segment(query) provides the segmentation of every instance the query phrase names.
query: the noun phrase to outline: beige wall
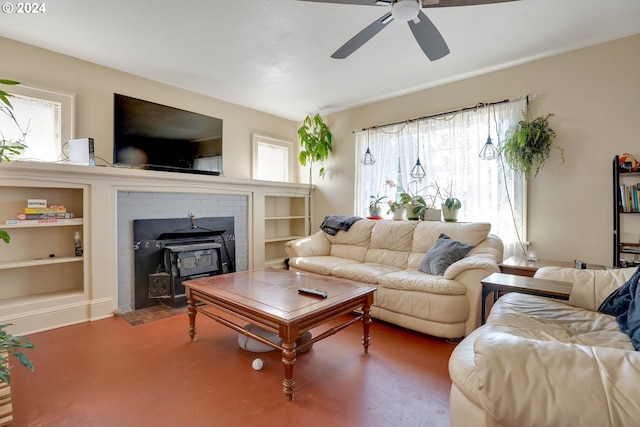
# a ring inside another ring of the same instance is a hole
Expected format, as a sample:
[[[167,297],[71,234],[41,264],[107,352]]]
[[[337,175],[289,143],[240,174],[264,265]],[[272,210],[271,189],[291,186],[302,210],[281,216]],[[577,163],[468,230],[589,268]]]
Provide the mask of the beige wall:
[[[313,226],[315,230],[324,216],[331,213],[352,214],[354,204],[353,193],[355,160],[363,153],[354,153],[354,138],[352,130],[457,109],[478,103],[532,94],[537,96],[530,106],[534,115],[554,113],[551,123],[559,135],[558,143],[565,149],[567,161],[562,165],[556,152],[546,167],[530,185],[529,211],[531,248],[538,252],[539,257],[571,261],[577,259],[591,263],[612,264],[611,161],[614,155],[629,151],[640,155],[640,142],[635,131],[640,93],[640,35],[546,59],[335,114],[324,117],[336,136],[335,148],[326,166],[328,170],[325,179],[313,178],[317,186]],[[224,169],[227,177],[250,178],[251,132],[295,142],[297,124],[288,120],[19,43],[0,38],[0,50],[5,60],[0,63],[0,76],[19,80],[34,86],[76,93],[76,137],[91,136],[96,140],[96,154],[109,160],[112,156],[112,95],[117,92],[222,118],[224,122]],[[307,181],[307,171],[299,170],[302,181]]]
[[[529,216],[531,248],[542,258],[572,261],[577,259],[591,263],[612,264],[612,197],[611,162],[614,155],[625,152],[640,154],[640,140],[637,135],[640,93],[640,35],[631,37],[546,59],[335,114],[325,117],[336,138],[335,150],[327,164],[329,179],[313,181],[318,185],[317,198],[314,210],[316,221],[329,213],[351,214],[355,202],[352,193],[344,190],[353,187],[354,164],[362,153],[354,153],[354,130],[378,124],[383,124],[456,109],[487,101],[494,101],[536,93],[537,98],[530,105],[534,117],[552,112],[551,126],[559,135],[557,143],[565,149],[566,162],[562,165],[558,153],[554,151],[549,163],[529,185]],[[640,220],[634,224],[636,239],[640,234]]]
[[[19,81],[30,86],[76,94],[76,116],[75,137],[94,137],[96,155],[109,162],[113,161],[113,96],[114,92],[217,117],[223,119],[223,166],[225,175],[234,178],[251,178],[251,132],[274,138],[295,142],[296,134],[296,122],[289,120],[139,77],[0,37],[0,50],[2,57],[0,64],[0,77]]]

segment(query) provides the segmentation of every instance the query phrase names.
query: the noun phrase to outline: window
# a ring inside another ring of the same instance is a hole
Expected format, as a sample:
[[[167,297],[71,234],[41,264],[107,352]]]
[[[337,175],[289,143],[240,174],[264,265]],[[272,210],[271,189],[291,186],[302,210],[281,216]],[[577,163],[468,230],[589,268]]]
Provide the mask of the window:
[[[291,143],[257,135],[253,135],[253,179],[287,182],[291,181],[293,166],[292,147]]]
[[[396,188],[384,184],[388,179],[405,187],[413,180],[409,174],[419,157],[427,175],[419,182],[411,184],[412,189],[426,187],[435,182],[441,187],[452,188],[453,195],[462,201],[463,206],[459,214],[459,221],[481,221],[492,223],[492,233],[500,236],[505,245],[505,257],[517,253],[518,240],[526,241],[526,181],[503,164],[500,158],[490,161],[480,159],[478,154],[487,140],[489,121],[491,125],[491,135],[494,145],[504,140],[507,133],[521,118],[522,111],[526,111],[526,100],[525,99],[406,123],[397,124],[356,132],[356,199],[355,214],[364,217],[368,215],[368,206],[371,195],[386,195],[392,202],[397,199]],[[367,166],[359,163],[368,146],[377,163]],[[383,209],[382,215],[391,218],[391,214],[386,214],[387,209]]]
[[[20,126],[27,134],[24,142],[27,148],[15,159],[54,162],[63,160],[63,143],[73,138],[73,117],[74,97],[70,95],[32,88],[20,85],[7,87],[5,90],[14,95],[10,100],[13,107],[13,113]],[[6,139],[19,139],[22,134],[10,118],[3,115],[0,118],[0,127]]]

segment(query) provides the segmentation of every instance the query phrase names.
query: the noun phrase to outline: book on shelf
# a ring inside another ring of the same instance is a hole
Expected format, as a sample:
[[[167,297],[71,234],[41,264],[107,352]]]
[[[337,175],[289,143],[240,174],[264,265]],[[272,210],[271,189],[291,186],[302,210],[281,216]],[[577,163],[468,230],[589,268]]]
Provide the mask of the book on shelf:
[[[24,208],[24,209],[23,213],[28,214],[33,214],[56,213],[66,213],[67,211],[66,207],[62,206],[50,206],[52,207],[44,208],[32,208],[28,207]]]
[[[16,220],[26,220],[49,219],[72,219],[75,217],[73,213],[69,212],[64,213],[46,213],[30,214],[20,213],[16,214]]]
[[[6,225],[27,224],[56,224],[75,223],[74,219],[68,218],[66,219],[51,218],[47,219],[22,219],[24,220],[16,219],[6,219]]]
[[[639,253],[640,255],[640,246],[626,246],[623,244],[621,248],[621,249],[623,252],[632,253]]]
[[[640,212],[640,183],[632,185],[621,184],[619,188],[620,190],[620,202],[619,204],[622,212]]]

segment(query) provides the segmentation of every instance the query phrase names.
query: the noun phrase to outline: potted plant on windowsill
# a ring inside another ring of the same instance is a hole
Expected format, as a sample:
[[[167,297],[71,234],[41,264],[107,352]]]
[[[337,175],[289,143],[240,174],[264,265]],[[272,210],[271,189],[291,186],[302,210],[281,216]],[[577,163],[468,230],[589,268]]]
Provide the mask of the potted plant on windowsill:
[[[386,196],[380,196],[382,197],[372,195],[371,197],[371,201],[369,205],[369,210],[370,218],[381,218],[380,211],[381,213],[381,201],[387,198]]]
[[[535,169],[535,178],[550,156],[551,148],[554,148],[560,151],[562,162],[564,162],[564,150],[553,142],[557,136],[555,131],[549,127],[549,119],[554,114],[549,114],[535,118],[531,121],[527,120],[527,114],[523,111],[523,119],[519,121],[512,133],[500,147],[500,153],[506,162],[514,171],[527,177],[532,169]]]
[[[405,190],[400,184],[388,179],[385,184],[397,189],[400,204],[405,207],[406,215],[408,220],[440,220],[440,209],[435,209],[435,200],[439,197],[438,193],[422,195],[433,186],[430,185],[419,189],[420,181],[416,180],[412,180],[407,185]]]
[[[388,204],[389,208],[387,212],[387,214],[393,214],[393,219],[396,220],[402,220],[404,219],[405,211],[406,211],[404,203],[396,201],[397,202],[388,201]]]
[[[448,188],[444,187],[440,187],[438,183],[434,182],[431,186],[436,189],[436,194],[442,201],[441,205],[442,209],[442,216],[445,222],[457,222],[458,211],[462,208],[462,202],[458,198],[453,196],[453,181]]]
[[[442,205],[442,209],[443,219],[447,222],[456,222],[459,209],[462,207],[462,203],[458,198],[452,197],[447,197]]]

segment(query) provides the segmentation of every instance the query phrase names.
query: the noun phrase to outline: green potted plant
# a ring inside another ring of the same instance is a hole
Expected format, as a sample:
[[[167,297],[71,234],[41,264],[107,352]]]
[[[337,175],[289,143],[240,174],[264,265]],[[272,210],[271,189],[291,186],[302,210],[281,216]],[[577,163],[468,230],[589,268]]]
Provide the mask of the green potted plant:
[[[387,198],[386,196],[380,196],[382,197],[372,195],[371,200],[369,206],[369,211],[370,217],[375,218],[380,218],[381,205],[381,201]]]
[[[6,139],[4,132],[0,131],[0,164],[3,160],[7,162],[11,161],[11,156],[19,155],[26,146],[23,143],[27,133],[22,129],[13,113],[13,107],[9,99],[12,95],[1,89],[0,90],[0,112],[8,116],[21,132],[22,136],[19,140]],[[10,243],[10,236],[6,230],[0,229],[0,239],[6,243]],[[6,79],[0,79],[0,84],[11,86],[20,84],[19,82]]]
[[[313,163],[320,163],[319,176],[322,178],[325,174],[325,170],[321,163],[328,158],[332,148],[333,136],[330,130],[323,120],[319,113],[312,116],[310,114],[305,118],[302,125],[298,130],[298,135],[302,149],[299,154],[299,163],[304,167],[309,163],[308,213],[308,234],[311,234],[311,202],[313,167]]]
[[[443,217],[446,222],[457,222],[457,215],[459,210],[462,206],[461,202],[458,198],[452,197],[447,197],[442,205],[442,211]]]
[[[401,201],[393,201],[389,200],[388,203],[389,209],[387,210],[387,214],[393,214],[393,219],[396,220],[402,220],[404,219],[405,211],[405,204]]]
[[[406,215],[408,220],[415,220],[422,219],[433,220],[440,219],[440,210],[435,208],[435,199],[439,196],[431,194],[423,194],[433,186],[419,187],[421,181],[415,180],[408,182],[405,189],[402,185],[391,180],[387,180],[386,185],[397,188],[397,195],[399,202],[406,210]]]
[[[10,369],[8,357],[11,355],[16,357],[17,360],[26,368],[33,372],[34,368],[33,365],[26,355],[20,349],[33,349],[34,347],[32,343],[26,338],[19,336],[12,336],[6,332],[6,328],[12,324],[4,324],[0,326],[0,380],[10,385]]]
[[[556,133],[553,129],[549,127],[549,119],[554,114],[549,114],[535,118],[531,121],[527,120],[527,114],[523,111],[523,119],[518,122],[513,132],[501,146],[499,150],[505,161],[514,171],[527,177],[532,169],[535,169],[535,177],[549,158],[551,149],[554,148],[560,151],[562,162],[564,162],[564,150],[553,142],[556,137]]]
[[[444,187],[440,187],[437,182],[432,183],[432,187],[436,189],[436,194],[442,201],[441,208],[442,206],[442,216],[445,222],[456,222],[458,213],[462,206],[462,202],[458,198],[453,196],[452,187],[453,189],[453,181],[448,188]]]

